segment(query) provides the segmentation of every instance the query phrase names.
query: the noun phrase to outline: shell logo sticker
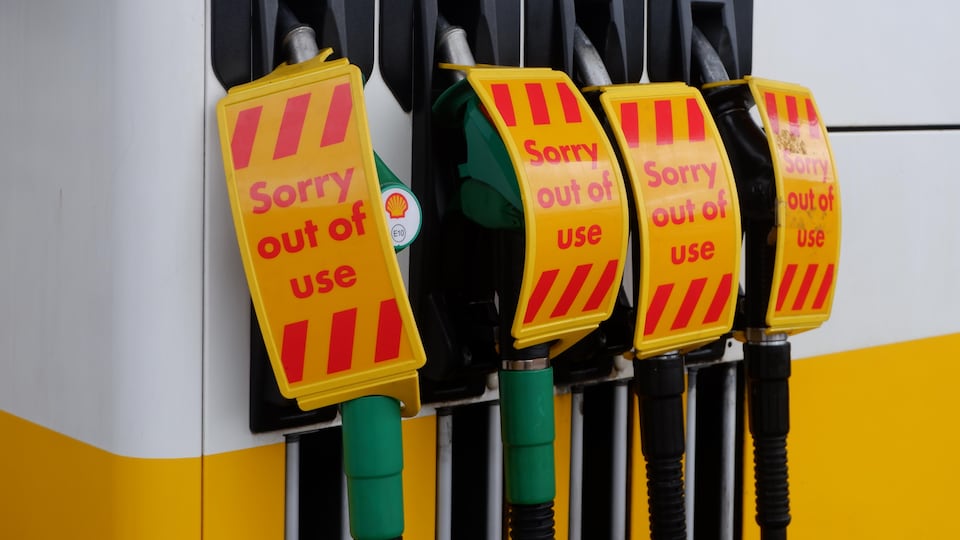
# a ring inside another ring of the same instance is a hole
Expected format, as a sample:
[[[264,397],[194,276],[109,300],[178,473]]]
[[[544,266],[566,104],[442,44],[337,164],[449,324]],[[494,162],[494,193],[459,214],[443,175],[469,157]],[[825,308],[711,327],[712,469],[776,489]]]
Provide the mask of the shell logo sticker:
[[[520,295],[512,330],[518,349],[555,340],[550,354],[558,354],[610,316],[623,272],[628,230],[628,208],[625,188],[615,154],[596,117],[580,93],[564,73],[547,69],[520,68],[473,68],[467,70],[467,78],[501,137],[511,158],[519,184],[524,212],[526,248]]]
[[[763,121],[773,159],[778,201],[777,216],[777,246],[773,281],[767,313],[767,323],[772,331],[793,333],[817,327],[830,317],[840,249],[841,223],[840,191],[828,135],[810,90],[798,85],[747,77],[746,79]]]
[[[621,152],[635,198],[640,235],[641,262],[638,298],[638,318],[634,341],[637,357],[645,358],[673,350],[688,350],[718,338],[732,328],[740,270],[741,230],[738,199],[732,171],[717,129],[698,90],[678,83],[604,87],[600,99]]]
[[[420,405],[416,370],[426,359],[401,278],[382,203],[367,125],[360,73],[345,60],[326,62],[323,55],[305,63],[280,67],[265,78],[233,89],[217,105],[226,178],[238,241],[251,294],[272,365],[282,394],[297,399],[302,408],[311,409],[373,394],[389,395],[403,402],[403,415],[415,415]],[[396,213],[405,204],[404,215],[409,217],[411,204],[407,201],[388,205]]]
[[[394,248],[398,251],[407,247],[416,239],[419,234],[422,222],[422,215],[418,200],[405,186],[392,185],[387,189],[382,190],[381,196],[383,207],[387,220],[387,225]]]

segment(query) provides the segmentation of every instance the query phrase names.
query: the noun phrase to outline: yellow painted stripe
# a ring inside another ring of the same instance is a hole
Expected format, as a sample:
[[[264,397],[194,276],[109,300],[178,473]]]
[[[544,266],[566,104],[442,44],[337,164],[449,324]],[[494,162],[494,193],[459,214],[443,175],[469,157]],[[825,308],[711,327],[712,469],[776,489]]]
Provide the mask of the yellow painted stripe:
[[[169,459],[143,459],[118,456],[0,411],[0,432],[3,436],[0,446],[0,539],[52,539],[75,538],[159,540],[200,538],[201,524],[200,488],[201,484],[201,458]]]
[[[955,486],[960,484],[960,465],[955,456],[960,440],[954,417],[960,412],[960,394],[950,383],[960,379],[960,365],[954,351],[960,350],[960,333],[939,337],[795,361],[791,387],[792,428],[789,443],[793,539],[843,538],[847,539],[960,538],[960,525],[952,517]],[[0,538],[197,539],[283,539],[283,444],[194,458],[176,459],[146,459],[117,456],[0,411]],[[403,421],[405,463],[404,476],[406,539],[433,538],[435,517],[435,417]],[[567,538],[569,433],[569,395],[556,398],[557,539]],[[643,463],[639,450],[639,426],[632,414],[631,537],[636,540],[648,538]],[[745,492],[745,539],[759,538],[753,519],[752,469],[748,441]]]
[[[436,416],[428,416],[403,421],[402,426],[404,460],[403,485],[405,530],[403,535],[405,539],[430,539],[435,537],[436,467]]]
[[[213,455],[204,456],[204,540],[282,540],[284,529],[284,476],[285,448],[283,443],[274,445]],[[436,421],[434,415],[403,421],[402,426],[404,461],[403,480],[405,524],[404,538],[433,538],[435,527],[435,447]],[[342,487],[338,484],[329,488],[338,492]]]
[[[282,540],[284,536],[285,444],[280,444],[205,456],[203,460],[203,479],[204,483],[203,504],[203,540],[235,540],[239,539]],[[339,483],[335,488],[340,489]]]
[[[955,384],[960,378],[960,333],[938,337],[817,357],[794,362],[791,380],[791,431],[788,438],[788,452],[792,521],[787,534],[793,540],[832,538],[850,540],[960,538],[960,523],[956,519],[956,486],[960,484],[960,432],[957,428],[960,411],[960,393]],[[755,521],[751,440],[745,444],[744,539],[760,538]]]

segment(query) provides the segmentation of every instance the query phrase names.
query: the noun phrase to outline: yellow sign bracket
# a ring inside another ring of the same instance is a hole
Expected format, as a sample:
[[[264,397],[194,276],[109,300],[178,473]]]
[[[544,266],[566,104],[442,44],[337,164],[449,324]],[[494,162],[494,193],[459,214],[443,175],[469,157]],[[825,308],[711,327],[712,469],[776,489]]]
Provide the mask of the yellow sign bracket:
[[[825,124],[810,90],[799,85],[756,78],[747,76],[743,82],[748,85],[761,117],[772,157],[777,193],[776,222],[776,254],[773,272],[773,279],[766,317],[769,332],[795,333],[818,327],[830,317],[839,262],[841,229],[841,199],[834,158]]]
[[[632,186],[639,232],[634,248],[641,251],[634,346],[637,358],[647,358],[674,350],[687,351],[715,340],[731,329],[735,312],[740,270],[741,230],[738,196],[730,164],[718,131],[699,91],[682,83],[639,84],[602,87],[600,100]]]
[[[226,179],[240,252],[252,298],[272,366],[282,395],[297,399],[303,409],[312,409],[370,395],[387,395],[403,403],[402,415],[414,416],[420,407],[417,371],[425,357],[401,277],[385,215],[364,105],[362,80],[359,70],[344,59],[327,62],[329,48],[313,59],[293,65],[282,65],[265,78],[232,89],[217,107]]]
[[[564,73],[543,68],[501,68],[456,66],[467,73],[467,80],[479,100],[475,113],[486,124],[492,123],[507,153],[517,180],[525,233],[525,254],[519,302],[511,330],[516,349],[551,342],[551,356],[556,356],[595,328],[612,313],[623,271],[628,231],[628,210],[625,186],[614,152],[597,119],[578,90]],[[502,188],[505,199],[512,195]]]

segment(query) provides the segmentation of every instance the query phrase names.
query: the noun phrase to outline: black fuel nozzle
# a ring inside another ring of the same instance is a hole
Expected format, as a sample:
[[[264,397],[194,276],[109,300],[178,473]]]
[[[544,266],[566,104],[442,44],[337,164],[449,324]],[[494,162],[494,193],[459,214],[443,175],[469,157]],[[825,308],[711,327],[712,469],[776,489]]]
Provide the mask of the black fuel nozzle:
[[[684,375],[684,359],[677,351],[655,357],[635,360],[633,386],[638,399],[641,449],[644,457],[647,482],[650,538],[654,540],[686,540],[686,516],[683,471],[683,457],[685,452],[683,407],[682,398],[685,386]],[[603,60],[585,32],[577,25],[574,34],[574,63],[578,79],[588,86],[608,86],[612,82]],[[634,317],[624,325],[631,327],[624,342],[610,344],[620,348],[621,353],[631,350],[636,321],[634,309],[629,309],[622,286],[620,298],[628,308],[620,310]],[[635,208],[631,208],[631,229],[636,239],[638,234]],[[634,268],[640,269],[638,247],[634,244]],[[618,323],[612,317],[607,322]]]
[[[426,402],[447,401],[482,395],[486,391],[488,375],[496,371],[499,358],[496,348],[498,320],[495,298],[496,239],[476,218],[476,208],[493,209],[479,214],[495,221],[502,216],[504,222],[521,223],[510,204],[482,204],[491,201],[501,202],[497,190],[477,181],[462,179],[461,165],[469,160],[469,146],[464,134],[464,123],[476,118],[479,107],[471,106],[472,91],[458,70],[435,70],[436,64],[444,63],[467,66],[475,64],[465,29],[450,23],[441,13],[435,13],[428,30],[432,36],[428,59],[431,66],[422,66],[422,75],[430,84],[421,89],[423,103],[418,102],[414,112],[414,188],[423,203],[424,225],[420,243],[412,250],[410,289],[412,303],[429,361],[420,369],[422,394]]]
[[[635,373],[633,384],[638,400],[641,436],[641,449],[646,465],[650,536],[651,540],[684,540],[686,536],[686,520],[683,472],[683,458],[685,450],[684,425],[682,396],[684,392],[684,361],[679,353],[670,353],[646,359],[633,361]]]
[[[776,226],[777,194],[772,157],[765,134],[749,112],[754,105],[748,86],[741,84],[724,85],[728,73],[711,44],[699,29],[694,26],[692,45],[704,84],[703,95],[715,121],[729,158],[737,187],[745,245],[745,282],[744,299],[739,304],[737,323],[742,324],[734,330],[765,327],[766,309],[773,277],[776,248]]]
[[[766,317],[773,282],[776,253],[777,197],[773,163],[767,138],[749,113],[753,100],[746,85],[724,85],[726,72],[715,51],[705,36],[694,26],[693,47],[705,82],[704,96],[714,118],[728,154],[734,174],[740,200],[742,227],[745,237],[745,289],[737,329],[745,337],[744,358],[747,380],[749,427],[754,443],[754,456],[757,522],[760,526],[762,540],[786,540],[786,526],[790,523],[786,438],[789,431],[789,378],[791,371],[790,345],[786,333],[768,332]]]
[[[621,284],[613,310],[609,318],[601,322],[597,328],[555,358],[554,367],[557,382],[566,384],[605,377],[610,374],[614,366],[614,357],[624,354],[632,348],[632,343],[636,313],[624,289]],[[604,61],[588,36],[579,26],[575,26],[573,37],[573,66],[574,78],[580,86],[591,87],[607,86],[613,84]],[[585,96],[588,102],[595,111],[600,109],[598,92]],[[598,114],[599,118],[603,119],[603,114]]]

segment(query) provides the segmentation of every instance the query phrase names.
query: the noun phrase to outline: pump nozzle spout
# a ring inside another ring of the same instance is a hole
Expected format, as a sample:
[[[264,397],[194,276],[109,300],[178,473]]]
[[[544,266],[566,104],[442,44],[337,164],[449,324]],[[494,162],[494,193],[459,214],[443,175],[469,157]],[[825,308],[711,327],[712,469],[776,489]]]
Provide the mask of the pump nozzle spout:
[[[590,40],[580,27],[576,25],[574,33],[574,63],[576,71],[585,86],[605,86],[613,84],[601,57]]]
[[[472,53],[465,30],[460,27],[451,25],[442,15],[437,17],[437,42],[436,46],[438,61],[463,66],[474,66],[476,62]],[[457,82],[465,78],[462,72],[456,71],[451,73]]]
[[[297,25],[287,32],[283,39],[282,45],[286,59],[288,64],[297,64],[316,57],[319,51],[314,30],[309,25]]]
[[[281,46],[284,60],[289,64],[297,64],[314,58],[319,52],[315,31],[308,25],[301,23],[293,12],[285,2],[281,2],[277,9],[277,20],[276,24],[278,32],[283,35]]]
[[[693,26],[692,33],[692,41],[694,56],[699,65],[704,83],[709,83],[725,81],[729,80],[729,76],[725,67],[719,55],[713,46],[697,26]]]

